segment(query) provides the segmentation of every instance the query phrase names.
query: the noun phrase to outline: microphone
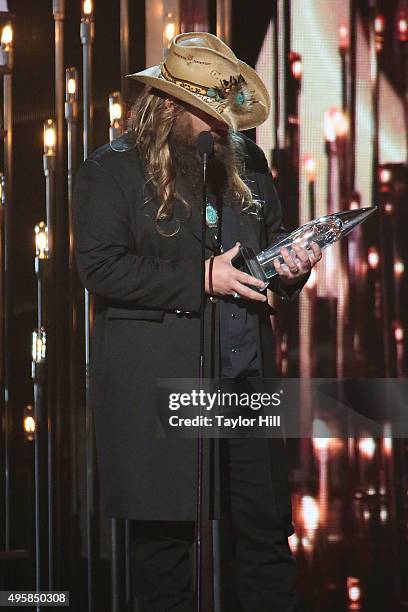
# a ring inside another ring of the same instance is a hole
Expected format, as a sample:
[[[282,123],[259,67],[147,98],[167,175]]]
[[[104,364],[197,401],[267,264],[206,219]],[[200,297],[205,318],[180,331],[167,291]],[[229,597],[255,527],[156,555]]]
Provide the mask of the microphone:
[[[203,171],[204,185],[206,180],[206,173],[208,157],[212,154],[214,145],[214,141],[213,137],[209,131],[203,131],[198,135],[197,142],[197,146],[198,152],[200,156],[203,161]]]
[[[197,146],[200,157],[204,158],[205,155],[209,156],[213,152],[214,142],[213,137],[209,131],[203,131],[198,135],[197,142]]]

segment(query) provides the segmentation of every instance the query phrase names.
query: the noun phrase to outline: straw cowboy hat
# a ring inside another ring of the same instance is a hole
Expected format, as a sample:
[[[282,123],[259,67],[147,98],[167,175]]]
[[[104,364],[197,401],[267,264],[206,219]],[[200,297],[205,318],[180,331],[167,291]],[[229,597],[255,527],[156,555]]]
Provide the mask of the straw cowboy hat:
[[[235,130],[247,130],[258,126],[266,120],[270,111],[270,97],[264,84],[255,71],[245,63],[239,60],[224,42],[212,34],[204,32],[192,32],[176,35],[172,41],[166,58],[161,64],[127,76],[189,104],[226,123]]]

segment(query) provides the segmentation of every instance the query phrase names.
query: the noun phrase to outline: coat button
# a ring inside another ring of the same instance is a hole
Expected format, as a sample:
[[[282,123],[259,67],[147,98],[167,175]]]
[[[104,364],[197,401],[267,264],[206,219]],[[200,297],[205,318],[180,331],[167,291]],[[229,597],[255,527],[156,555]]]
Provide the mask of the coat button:
[[[192,313],[190,312],[192,311],[184,311],[177,309],[174,310],[176,316],[181,317],[185,316],[190,317]]]
[[[237,353],[237,348],[233,347],[231,350],[232,353]]]

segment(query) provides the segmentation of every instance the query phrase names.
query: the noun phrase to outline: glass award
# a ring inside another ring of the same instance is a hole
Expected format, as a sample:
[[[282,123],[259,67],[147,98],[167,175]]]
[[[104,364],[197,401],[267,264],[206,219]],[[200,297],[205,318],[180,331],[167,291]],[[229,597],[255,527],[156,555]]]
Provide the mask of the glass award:
[[[289,234],[271,246],[256,255],[252,248],[242,246],[238,255],[231,261],[234,266],[265,282],[264,286],[261,291],[267,287],[270,281],[277,273],[274,264],[276,258],[281,264],[285,264],[280,250],[284,247],[293,252],[293,245],[296,244],[311,251],[311,243],[315,242],[323,250],[347,235],[370,216],[378,208],[374,206],[365,208],[339,212],[314,219]]]

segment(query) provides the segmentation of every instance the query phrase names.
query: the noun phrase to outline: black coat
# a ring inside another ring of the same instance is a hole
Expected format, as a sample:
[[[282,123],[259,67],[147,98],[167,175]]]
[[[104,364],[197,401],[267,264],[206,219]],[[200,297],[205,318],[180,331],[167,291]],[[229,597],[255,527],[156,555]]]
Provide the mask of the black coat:
[[[199,211],[193,209],[191,220],[183,225],[176,235],[166,238],[155,228],[155,216],[159,205],[156,199],[146,204],[146,177],[136,147],[116,152],[108,143],[97,150],[81,165],[76,176],[74,198],[74,234],[76,259],[81,281],[94,297],[94,320],[91,340],[90,395],[95,427],[98,460],[102,493],[108,515],[143,520],[195,520],[196,440],[159,439],[156,434],[157,378],[195,378],[198,370],[199,338],[201,219]],[[245,138],[249,152],[247,179],[252,188],[264,201],[262,218],[248,214],[240,214],[240,242],[258,251],[274,241],[281,231],[281,210],[264,155],[254,143]],[[264,376],[275,376],[275,354],[269,307],[260,303],[258,344]],[[290,522],[290,503],[281,442],[274,441],[276,489],[283,522]],[[206,300],[206,327],[218,321],[218,305]],[[211,256],[213,244],[208,240],[206,257]],[[215,364],[217,369],[219,351],[215,351]],[[275,290],[287,296],[275,282]],[[126,134],[118,142],[126,142]]]

